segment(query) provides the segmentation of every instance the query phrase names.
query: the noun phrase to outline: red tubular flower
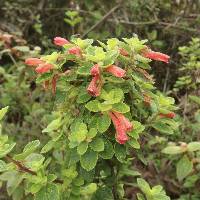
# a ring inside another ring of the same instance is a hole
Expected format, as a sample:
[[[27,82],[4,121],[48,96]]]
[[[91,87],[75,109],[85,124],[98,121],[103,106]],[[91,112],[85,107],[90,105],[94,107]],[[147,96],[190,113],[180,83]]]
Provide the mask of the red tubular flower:
[[[122,55],[127,57],[128,55],[129,57],[129,54],[125,49],[121,48],[119,48],[119,53]]]
[[[171,118],[172,119],[177,115],[173,112],[168,112],[170,113],[164,114],[163,113],[159,114],[160,117]]]
[[[41,74],[45,73],[49,71],[53,68],[53,65],[48,63],[44,63],[46,64],[41,64],[34,70],[38,73]]]
[[[38,66],[40,64],[44,64],[45,62],[44,61],[39,59],[40,58],[29,58],[25,60],[25,64],[31,66]]]
[[[119,144],[125,144],[128,140],[129,139],[126,133],[126,132],[121,124],[119,124],[116,129],[116,134],[117,132],[116,137],[116,139]]]
[[[108,66],[105,70],[105,71],[110,73],[117,77],[121,78],[125,76],[126,72],[126,71],[119,67],[115,65],[112,65]]]
[[[81,57],[82,54],[81,49],[80,47],[73,47],[69,49],[68,48],[68,53],[71,54],[73,54],[77,56]]]
[[[167,55],[159,52],[151,51],[151,50],[146,52],[142,55],[145,57],[153,60],[163,61],[161,62],[169,63],[169,58],[171,57]]]
[[[127,118],[125,118],[123,114],[115,112],[109,112],[109,115],[111,118],[116,130],[116,139],[118,143],[123,144],[127,141],[128,141],[128,137],[126,133],[126,132],[131,131],[133,127],[132,125]]]
[[[126,131],[131,131],[133,127],[132,123],[122,114],[117,112],[113,112],[116,116],[121,122],[124,126]]]
[[[100,71],[99,66],[100,65],[96,64],[91,68],[90,72],[92,76],[97,76],[98,75],[99,76],[100,75]]]
[[[101,88],[102,86],[100,78],[100,76],[94,76],[91,81],[87,89],[88,93],[92,96],[95,96],[96,97],[100,95]]]
[[[58,46],[62,46],[66,44],[70,44],[70,42],[64,38],[60,37],[55,37],[54,40],[54,44]]]

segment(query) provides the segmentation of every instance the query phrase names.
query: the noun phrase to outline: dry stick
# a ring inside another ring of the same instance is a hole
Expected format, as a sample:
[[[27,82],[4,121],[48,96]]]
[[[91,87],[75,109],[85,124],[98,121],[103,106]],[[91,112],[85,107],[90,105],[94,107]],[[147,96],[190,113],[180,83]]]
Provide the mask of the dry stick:
[[[82,33],[84,34],[80,37],[83,38],[90,32],[94,29],[100,24],[108,17],[117,9],[120,7],[120,4],[119,4],[114,7],[107,13],[100,19],[102,20],[100,20],[95,24],[88,30],[84,33]]]
[[[181,29],[184,30],[197,33],[200,33],[200,29],[191,28],[180,25],[178,25],[171,23],[165,22],[161,22],[157,20],[148,21],[140,22],[135,22],[122,20],[118,20],[118,23],[130,25],[140,26],[141,25],[149,25],[154,24],[162,26],[167,26],[169,28]],[[112,19],[109,19],[108,22],[116,22]]]
[[[20,162],[12,158],[11,156],[7,155],[4,157],[9,161],[13,163],[17,166],[20,171],[28,173],[32,175],[38,176],[37,175],[37,173],[36,172],[31,170],[25,166]],[[63,180],[57,179],[56,179],[52,182],[56,183],[63,184]]]

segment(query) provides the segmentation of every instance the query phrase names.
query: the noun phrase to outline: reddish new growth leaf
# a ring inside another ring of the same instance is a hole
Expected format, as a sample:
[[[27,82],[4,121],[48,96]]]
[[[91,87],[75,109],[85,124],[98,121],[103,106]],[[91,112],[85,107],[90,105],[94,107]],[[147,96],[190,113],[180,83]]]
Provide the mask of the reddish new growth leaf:
[[[160,117],[171,118],[172,119],[177,115],[173,112],[168,112],[170,113],[164,114],[163,113],[159,114]]]
[[[127,57],[128,55],[129,57],[129,54],[125,49],[121,48],[119,48],[119,53],[122,55]]]
[[[64,38],[60,37],[55,37],[54,40],[54,44],[58,46],[63,46],[67,44],[70,44],[70,42]]]
[[[119,67],[115,65],[112,65],[108,66],[105,70],[105,71],[110,73],[117,77],[121,78],[125,76],[126,72],[126,71]]]
[[[121,144],[125,144],[128,139],[129,139],[127,135],[127,132],[131,131],[133,129],[133,125],[132,124],[123,114],[117,112],[111,111],[113,112],[109,112],[109,116],[111,117],[113,123],[116,130],[116,138],[117,142]]]
[[[98,64],[94,65],[91,69],[90,72],[93,77],[87,89],[88,92],[91,96],[95,96],[96,97],[100,95],[102,84],[102,82],[100,74],[100,69]]]
[[[167,55],[162,53],[149,50],[148,50],[144,52],[143,55],[144,57],[154,60],[163,61],[161,62],[169,63],[169,58],[171,57]]]

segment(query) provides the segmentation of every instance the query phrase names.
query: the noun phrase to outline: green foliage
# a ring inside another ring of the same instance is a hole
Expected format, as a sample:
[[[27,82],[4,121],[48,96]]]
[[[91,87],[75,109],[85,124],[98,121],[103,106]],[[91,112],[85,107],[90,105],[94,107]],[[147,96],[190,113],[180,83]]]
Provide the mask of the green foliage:
[[[6,199],[11,198],[15,200],[28,199],[65,199],[74,200],[81,199],[85,200],[106,199],[136,199],[136,177],[141,176],[154,184],[161,184],[172,198],[178,200],[200,200],[199,189],[199,125],[200,121],[199,98],[199,42],[198,35],[199,15],[199,3],[187,1],[165,1],[155,0],[133,1],[129,0],[118,5],[119,1],[93,1],[89,0],[72,2],[55,1],[49,0],[47,5],[44,1],[31,0],[26,2],[21,0],[11,1],[0,1],[1,29],[17,33],[11,35],[11,42],[6,41],[10,36],[0,32],[0,108],[4,108],[0,115],[0,119],[3,125],[0,129],[0,151],[2,155],[0,162],[0,176],[1,198]],[[146,47],[145,40],[141,41],[136,37],[128,39],[134,33],[147,39],[155,49],[167,50],[172,58],[168,68],[157,62],[152,66],[158,88],[174,97],[179,105],[178,115],[175,120],[161,117],[158,113],[167,113],[177,109],[174,105],[174,100],[157,91],[149,74],[141,69],[150,70],[149,59],[142,56],[142,50]],[[108,114],[110,110],[116,111],[123,114],[133,125],[133,130],[127,133],[129,138],[128,142],[124,145],[119,145],[115,139],[115,128]],[[40,44],[45,55],[40,58],[56,66],[54,70],[36,77],[31,68],[24,66],[24,58],[29,57],[39,57],[40,48],[27,45],[25,41],[18,36],[22,35],[32,44]],[[96,98],[90,96],[87,91],[87,87],[91,79],[90,70],[97,61],[104,76],[102,80],[104,85],[100,96]],[[139,187],[142,193],[137,194],[138,200],[157,199],[169,199],[160,185],[151,188],[146,182],[140,180]],[[50,40],[57,33],[67,36],[73,35],[71,39],[72,45],[64,46],[64,51],[55,53]],[[56,95],[42,91],[40,85],[47,81],[51,84],[52,79],[55,74],[63,74],[58,79]],[[110,64],[115,64],[127,71],[125,78],[118,78],[104,71]],[[67,54],[68,49],[75,46],[81,47],[83,59]],[[101,40],[92,45],[93,40],[76,38],[76,33],[80,34],[82,38],[89,37]],[[131,58],[119,54],[118,48],[126,49]],[[118,6],[108,17],[104,16],[117,5]],[[112,37],[126,38],[122,41]],[[194,37],[188,45],[184,43]],[[69,74],[64,74],[65,70],[70,70]],[[179,52],[179,57],[176,51],[180,45]],[[7,109],[9,105],[7,115],[3,117]],[[150,99],[145,103],[145,96]],[[49,114],[51,110],[57,111]],[[112,38],[106,41],[108,37]],[[168,90],[174,87],[172,91]]]
[[[162,118],[159,113],[167,113],[176,109],[173,99],[156,92],[153,81],[145,78],[141,70],[144,64],[150,70],[149,60],[143,57],[143,51],[146,47],[144,39],[140,41],[138,37],[129,39],[125,38],[121,41],[117,39],[110,39],[105,43],[99,42],[102,47],[96,46],[92,44],[92,40],[83,40],[79,38],[73,38],[70,44],[63,45],[63,51],[54,52],[49,55],[41,56],[41,60],[50,63],[54,66],[51,72],[38,74],[37,84],[53,82],[54,76],[58,77],[54,86],[56,90],[55,97],[55,110],[49,117],[47,126],[40,132],[49,138],[44,140],[33,140],[28,142],[22,150],[10,156],[10,152],[16,143],[8,143],[8,136],[2,135],[3,144],[1,168],[3,181],[9,181],[5,178],[8,172],[16,173],[20,176],[19,182],[14,179],[12,184],[14,184],[12,191],[7,194],[11,195],[17,194],[16,184],[24,187],[23,195],[27,198],[31,195],[35,199],[78,199],[82,198],[87,199],[96,199],[103,198],[112,199],[116,196],[123,199],[124,193],[123,182],[117,183],[118,176],[132,175],[137,176],[141,174],[137,172],[131,174],[128,169],[124,169],[123,165],[128,165],[132,148],[136,149],[140,152],[140,138],[143,132],[148,130],[149,127],[154,128],[164,134],[172,134],[177,127],[176,123],[172,119]],[[95,65],[98,67],[99,73],[97,78],[102,79],[101,90],[98,95],[92,95],[87,92],[91,79],[91,72]],[[105,70],[112,64],[116,64],[122,68],[115,67],[127,73],[121,77],[115,77],[119,80],[113,79],[115,74],[109,73]],[[144,103],[143,93],[152,93],[151,101],[154,105],[155,109],[147,108]],[[126,61],[121,60],[120,48],[128,49],[130,55]],[[70,61],[75,65],[65,73],[63,66]],[[78,49],[80,53],[69,56],[70,48]],[[88,183],[92,184],[97,179],[100,181],[94,185],[91,185],[91,191],[87,192],[84,188],[90,187]],[[164,196],[164,192],[160,190],[154,194]],[[126,140],[119,141],[118,137],[123,137],[126,133]],[[2,118],[7,108],[2,109]],[[113,193],[113,186],[119,188]],[[17,172],[18,167],[23,173]],[[130,67],[125,66],[127,61]],[[4,159],[11,163],[7,164]],[[87,70],[81,70],[88,67]]]
[[[163,189],[164,188],[160,185],[154,186],[151,190],[151,187],[149,185],[144,179],[138,178],[137,181],[138,186],[145,196],[145,197],[140,193],[137,194],[137,199],[140,200],[146,200],[144,199],[149,200],[170,200],[170,198],[168,197]]]

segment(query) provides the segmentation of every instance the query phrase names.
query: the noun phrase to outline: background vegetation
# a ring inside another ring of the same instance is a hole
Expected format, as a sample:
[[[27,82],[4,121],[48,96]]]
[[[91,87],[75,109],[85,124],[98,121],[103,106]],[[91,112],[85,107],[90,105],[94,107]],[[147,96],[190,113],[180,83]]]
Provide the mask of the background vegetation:
[[[124,1],[116,0],[105,1],[101,0],[68,1],[64,0],[0,0],[0,108],[10,105],[9,111],[3,124],[3,133],[9,135],[13,141],[17,141],[17,152],[21,151],[27,142],[38,139],[45,144],[48,139],[41,132],[47,125],[52,118],[51,112],[54,106],[51,94],[44,91],[35,81],[35,75],[30,68],[25,66],[24,62],[25,58],[37,56],[41,53],[47,54],[56,49],[52,44],[52,40],[56,35],[67,38],[78,35],[83,38],[92,38],[96,40],[104,40],[114,37],[120,38],[131,37],[137,34],[140,39],[148,39],[148,43],[153,50],[163,52],[171,56],[171,61],[167,66],[161,63],[153,62],[152,68],[156,84],[160,91],[174,98],[179,109],[175,120],[179,126],[173,134],[168,131],[166,127],[161,128],[167,130],[163,133],[159,134],[153,129],[141,139],[140,143],[143,154],[138,159],[137,153],[133,151],[134,160],[128,164],[128,169],[137,173],[129,172],[122,178],[130,184],[125,185],[125,195],[127,199],[134,199],[139,188],[135,183],[139,173],[152,186],[161,184],[171,199],[182,200],[200,200],[200,125],[200,38],[200,2],[196,0],[142,0],[128,0]],[[7,193],[3,182],[0,191],[0,199],[6,200],[10,198]],[[20,199],[16,194],[13,199]],[[0,180],[4,181],[0,174]]]

